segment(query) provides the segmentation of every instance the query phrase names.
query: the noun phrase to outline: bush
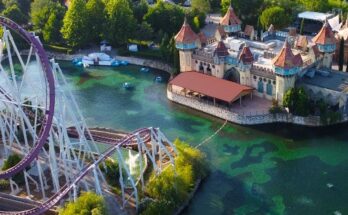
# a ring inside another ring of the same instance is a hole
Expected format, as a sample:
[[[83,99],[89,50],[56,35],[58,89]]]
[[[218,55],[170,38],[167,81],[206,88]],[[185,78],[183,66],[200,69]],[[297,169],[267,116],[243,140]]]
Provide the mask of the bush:
[[[75,201],[77,202],[71,202],[67,203],[64,207],[59,209],[59,215],[106,215],[106,206],[105,201],[102,196],[100,196],[92,192],[85,192],[81,194],[81,196]]]
[[[279,106],[278,101],[274,99],[272,101],[272,106],[269,110],[269,113],[273,114],[282,113],[284,112],[283,108]]]
[[[1,179],[0,182],[0,190],[5,190],[9,188],[10,187],[10,183],[9,180]]]
[[[105,161],[105,167],[101,163],[99,166],[102,172],[105,174],[107,182],[109,183],[109,185],[113,186],[113,187],[121,185],[119,183],[119,176],[120,178],[119,170],[119,166],[117,162],[110,159],[109,159]],[[105,168],[106,166],[106,170]]]
[[[167,167],[161,174],[155,177],[151,177],[146,189],[146,193],[154,200],[143,207],[144,209],[140,214],[172,214],[176,208],[182,204],[187,198],[197,180],[203,178],[207,175],[208,171],[207,165],[204,154],[197,149],[191,147],[187,144],[177,139],[174,143],[178,151],[178,155],[175,159],[175,169],[171,166]]]
[[[2,168],[3,171],[7,170],[13,167],[18,164],[21,160],[21,157],[17,154],[11,154],[4,162],[4,164]],[[13,180],[19,185],[24,183],[24,174],[25,173],[21,172],[17,174],[13,177]]]

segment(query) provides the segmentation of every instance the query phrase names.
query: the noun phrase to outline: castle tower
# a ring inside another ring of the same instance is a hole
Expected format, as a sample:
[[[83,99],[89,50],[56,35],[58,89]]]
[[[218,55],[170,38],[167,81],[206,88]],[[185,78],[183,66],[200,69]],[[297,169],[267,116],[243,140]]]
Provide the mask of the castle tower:
[[[276,98],[281,104],[284,96],[287,91],[295,86],[295,82],[297,73],[299,72],[303,62],[300,54],[294,55],[291,49],[291,47],[287,40],[286,40],[284,44],[284,46],[278,55],[274,58],[273,63],[276,76]]]
[[[220,25],[223,26],[224,30],[227,34],[233,34],[237,33],[241,31],[241,21],[235,13],[234,10],[231,5],[230,5],[225,15],[220,21]]]
[[[326,20],[322,28],[319,32],[313,39],[313,41],[317,46],[319,50],[323,57],[322,63],[321,65],[322,67],[330,70],[331,71],[333,55],[336,50],[336,42],[337,42],[334,34],[330,26]]]
[[[225,69],[225,59],[228,55],[229,57],[229,53],[227,48],[222,40],[220,40],[214,52],[214,65],[215,63],[218,68],[216,68],[215,73],[216,74],[211,74],[214,76],[219,78],[223,78]]]
[[[200,43],[198,35],[193,31],[187,22],[186,17],[185,18],[183,25],[180,30],[174,38],[175,39],[176,47],[179,51],[180,65],[180,72],[183,72],[192,71],[194,67],[192,58],[193,50],[199,47]]]
[[[250,72],[254,59],[253,55],[248,45],[246,44],[243,48],[239,56],[239,64],[238,68],[240,75],[240,84],[248,86],[251,86],[250,79]]]

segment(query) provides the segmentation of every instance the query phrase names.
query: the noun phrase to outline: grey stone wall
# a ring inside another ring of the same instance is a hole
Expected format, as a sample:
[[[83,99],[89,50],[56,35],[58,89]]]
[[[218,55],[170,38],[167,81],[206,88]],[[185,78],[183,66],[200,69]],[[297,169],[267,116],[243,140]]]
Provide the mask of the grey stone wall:
[[[310,126],[312,127],[323,126],[320,121],[320,117],[316,116],[311,116],[305,117],[297,116],[290,114],[273,114],[251,115],[242,115],[235,113],[230,110],[212,105],[210,104],[201,102],[194,98],[190,98],[170,92],[171,91],[167,90],[167,95],[168,99],[172,101],[192,108],[209,114],[229,121],[234,123],[246,125],[252,125],[273,123],[277,123],[281,122],[286,123],[291,123],[301,125]],[[346,122],[348,119],[346,116],[340,123],[342,122]]]

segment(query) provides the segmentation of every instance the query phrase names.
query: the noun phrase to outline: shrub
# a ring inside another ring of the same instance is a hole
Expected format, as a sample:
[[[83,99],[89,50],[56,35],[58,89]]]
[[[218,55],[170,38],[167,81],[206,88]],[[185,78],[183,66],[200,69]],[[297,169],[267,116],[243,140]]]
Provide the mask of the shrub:
[[[105,161],[105,167],[101,163],[99,166],[102,172],[105,174],[107,182],[112,186],[119,186],[119,175],[120,177],[119,170],[119,166],[117,162],[113,160],[109,159]],[[106,166],[106,170],[105,168]]]
[[[2,168],[3,171],[7,170],[11,168],[17,164],[21,161],[21,157],[17,154],[11,154],[4,162],[4,164]],[[23,184],[24,182],[24,174],[25,173],[21,172],[17,174],[12,179],[18,184]]]
[[[75,202],[71,202],[67,203],[64,207],[59,209],[59,215],[106,215],[106,208],[105,201],[102,196],[100,196],[92,192],[85,192],[81,194],[81,195]]]
[[[142,207],[144,209],[140,214],[170,214],[187,199],[196,181],[205,177],[208,173],[208,169],[204,154],[197,149],[191,147],[187,144],[177,139],[174,143],[178,151],[178,155],[175,159],[175,169],[173,166],[169,166],[159,175],[155,177],[151,177],[146,189],[146,193],[154,200]]]
[[[10,183],[9,180],[1,179],[0,182],[0,190],[4,190],[9,188],[10,187]]]

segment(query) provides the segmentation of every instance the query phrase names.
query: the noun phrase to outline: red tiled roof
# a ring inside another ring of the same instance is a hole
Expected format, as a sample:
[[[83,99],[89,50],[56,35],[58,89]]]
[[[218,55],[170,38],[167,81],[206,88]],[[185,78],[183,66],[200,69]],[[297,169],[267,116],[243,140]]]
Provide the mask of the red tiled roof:
[[[201,43],[207,43],[207,38],[203,32],[201,32],[198,34],[199,40],[200,38]]]
[[[223,25],[237,25],[241,24],[241,20],[238,18],[233,9],[232,6],[230,6],[227,11],[224,17],[220,20],[220,24]]]
[[[336,44],[336,39],[332,30],[330,26],[327,21],[325,23],[317,35],[313,38],[313,42],[320,45]]]
[[[254,59],[253,55],[250,50],[250,49],[247,45],[245,46],[244,46],[241,52],[239,57],[239,61],[241,61],[245,64],[249,64],[253,63]]]
[[[218,25],[216,31],[220,33],[219,34],[223,37],[226,36],[226,32],[225,31],[221,25]]]
[[[284,46],[279,54],[275,57],[273,61],[274,65],[281,68],[288,69],[301,66],[303,62],[301,57],[300,54],[299,54],[295,56],[292,51],[291,48],[291,47],[287,40],[286,39]]]
[[[303,48],[307,48],[308,44],[308,40],[306,36],[302,35],[299,35],[296,40],[296,46],[299,47]]]
[[[316,58],[320,56],[320,52],[317,46],[318,45],[313,45],[312,48]]]
[[[253,88],[245,86],[229,81],[200,73],[196,72],[183,72],[170,81],[169,84],[181,87],[198,93],[230,103],[236,100],[244,93],[249,93],[253,91]]]
[[[180,30],[175,37],[174,36],[176,42],[185,43],[192,43],[199,39],[198,35],[193,31],[187,22],[186,17],[183,25]]]
[[[214,54],[215,54],[219,57],[224,57],[229,55],[228,50],[223,41],[219,41],[217,47],[214,52]]]

